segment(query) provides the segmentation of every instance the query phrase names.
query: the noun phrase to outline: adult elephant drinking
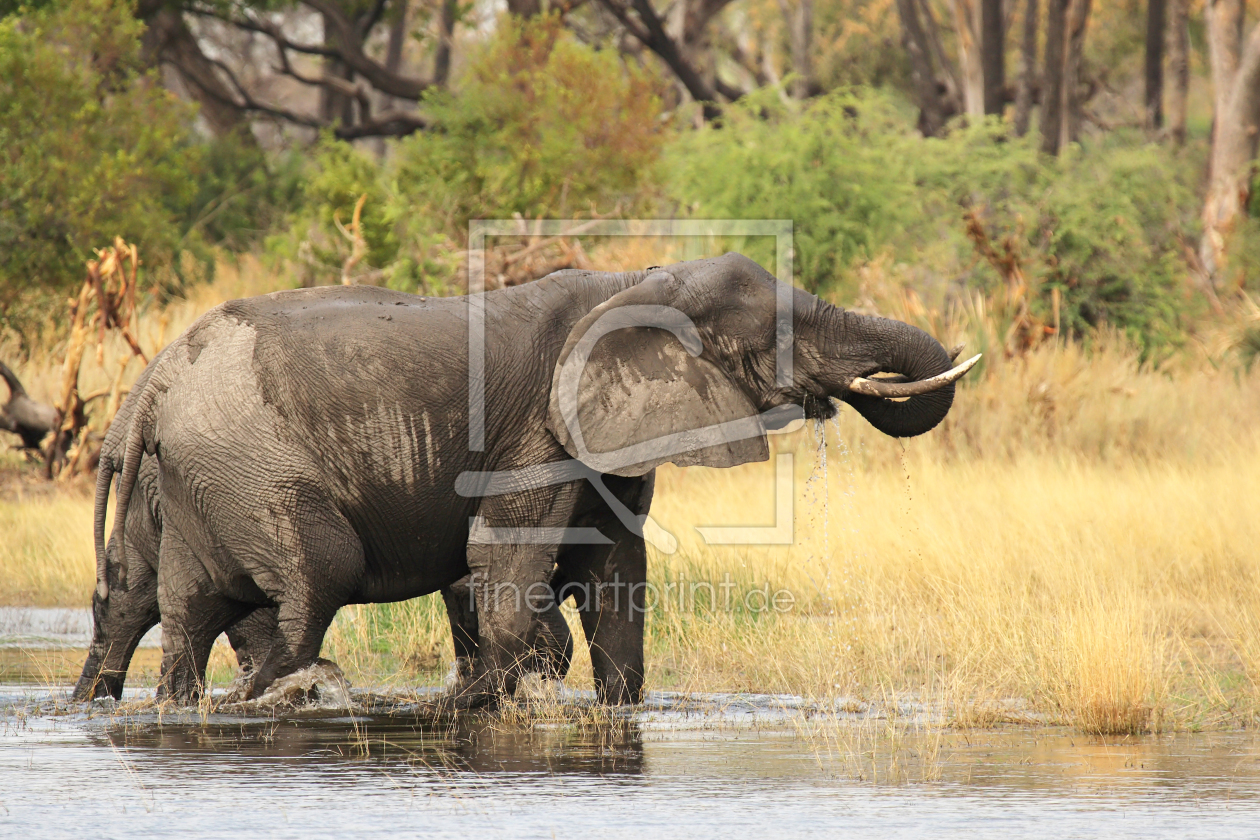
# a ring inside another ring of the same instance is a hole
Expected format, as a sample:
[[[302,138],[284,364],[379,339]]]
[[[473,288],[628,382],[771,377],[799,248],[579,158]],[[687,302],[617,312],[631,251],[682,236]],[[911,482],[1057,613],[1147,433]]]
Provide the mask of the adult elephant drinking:
[[[120,531],[143,454],[157,458],[163,511],[157,590],[164,627],[163,689],[181,700],[193,694],[213,638],[260,604],[277,608],[280,638],[254,676],[254,691],[313,662],[335,610],[346,603],[399,600],[437,591],[472,571],[480,637],[477,672],[465,683],[460,704],[479,705],[511,692],[531,645],[532,611],[557,609],[548,585],[555,560],[576,592],[601,700],[620,704],[640,699],[643,676],[641,612],[646,565],[642,530],[657,464],[729,466],[768,458],[766,430],[795,416],[829,417],[843,398],[886,433],[911,437],[935,427],[950,409],[958,369],[937,340],[906,324],[847,312],[781,283],[744,256],[732,255],[632,273],[560,272],[534,283],[488,293],[483,299],[419,297],[368,287],[298,290],[224,304],[199,320],[156,359],[142,380],[123,464],[115,529]],[[485,305],[478,366],[469,372],[469,312]],[[104,511],[98,507],[96,545],[104,552]],[[900,374],[900,383],[870,379],[877,372]],[[470,420],[469,379],[476,403],[485,407]],[[109,585],[102,577],[97,595],[108,598]]]

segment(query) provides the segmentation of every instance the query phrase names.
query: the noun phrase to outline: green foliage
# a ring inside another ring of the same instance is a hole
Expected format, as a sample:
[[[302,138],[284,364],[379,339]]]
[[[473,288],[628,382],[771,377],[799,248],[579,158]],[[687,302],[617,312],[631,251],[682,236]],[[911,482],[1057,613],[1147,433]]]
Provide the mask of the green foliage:
[[[394,143],[384,166],[348,144],[328,138],[322,140],[306,192],[315,233],[306,240],[316,261],[338,267],[348,248],[333,220],[347,226],[359,196],[366,194],[361,230],[368,247],[367,264],[388,270],[389,284],[403,289],[428,288],[451,275],[450,250],[464,243],[470,218],[564,217],[631,206],[651,190],[651,171],[665,138],[657,80],[642,69],[625,65],[613,51],[598,51],[575,40],[556,17],[543,17],[530,21],[502,17],[496,34],[477,51],[454,91],[435,90],[421,105],[433,128]]]
[[[1028,236],[1044,288],[1059,287],[1065,303],[1065,327],[1078,335],[1106,323],[1119,327],[1148,349],[1177,340],[1179,311],[1184,308],[1184,281],[1189,273],[1183,259],[1183,245],[1198,239],[1193,230],[1196,202],[1190,184],[1194,175],[1178,171],[1164,149],[1146,143],[1110,143],[1086,151],[1074,150],[1055,164],[1044,168],[1039,192],[1018,201],[1007,199],[1003,210],[1009,219],[1022,213],[1039,224]]]
[[[513,214],[563,216],[631,194],[657,155],[662,133],[657,81],[641,69],[624,65],[613,51],[595,51],[566,33],[558,16],[529,22],[505,16],[495,37],[477,56],[455,91],[436,91],[425,100],[425,110],[438,129],[415,135],[400,143],[400,180],[446,187],[447,196],[424,199],[449,224],[462,230],[471,218],[507,218]]]
[[[138,244],[147,264],[159,263],[172,252],[179,238],[178,216],[171,205],[192,201],[194,191],[188,173],[197,151],[186,140],[191,111],[161,89],[141,63],[140,38],[143,28],[128,4],[114,0],[86,0],[22,13],[0,20],[0,321],[21,325],[61,308],[56,299],[83,277],[83,261],[118,235]]]
[[[1008,127],[996,120],[971,127],[957,126],[943,139],[924,139],[913,130],[913,119],[894,100],[872,92],[830,94],[799,112],[765,95],[728,110],[724,126],[681,136],[668,152],[669,184],[674,197],[697,217],[791,219],[795,222],[795,274],[804,288],[850,300],[858,292],[855,268],[881,257],[926,268],[917,281],[936,299],[960,286],[994,294],[1002,280],[967,237],[964,215],[978,212],[992,241],[1010,238],[1022,271],[1034,288],[1033,311],[1047,314],[1053,288],[1062,294],[1061,320],[1066,330],[1083,335],[1104,324],[1121,328],[1149,349],[1175,340],[1186,268],[1182,257],[1184,241],[1194,240],[1194,168],[1140,137],[1117,133],[1102,142],[1072,148],[1056,160],[1038,154],[1034,138],[1011,138]]]
[[[235,251],[247,250],[265,235],[288,221],[288,214],[300,205],[304,197],[304,157],[297,152],[268,156],[248,138],[229,135],[211,140],[188,152],[190,190],[166,201],[178,215],[184,246],[206,251],[213,246]]]

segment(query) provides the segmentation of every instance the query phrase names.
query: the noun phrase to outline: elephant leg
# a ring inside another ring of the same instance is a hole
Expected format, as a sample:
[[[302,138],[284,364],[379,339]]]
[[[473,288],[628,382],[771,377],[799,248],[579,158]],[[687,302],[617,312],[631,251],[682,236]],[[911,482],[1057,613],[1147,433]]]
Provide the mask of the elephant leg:
[[[562,680],[567,674],[572,660],[573,644],[571,631],[553,598],[550,604],[534,614],[531,643],[531,652],[523,670],[538,673],[549,680]],[[474,593],[469,574],[441,591],[450,623],[455,652],[456,682],[453,693],[458,694],[475,669],[479,633]],[[557,592],[560,586],[561,574],[558,567],[551,580],[551,592]]]
[[[567,675],[572,661],[573,649],[573,638],[568,624],[560,610],[560,600],[554,594],[549,605],[534,614],[534,639],[531,645],[531,658],[528,670],[541,674],[546,680],[563,680]],[[550,593],[559,593],[567,582],[567,578],[558,566],[550,580]]]
[[[468,563],[478,623],[478,653],[474,674],[455,701],[459,707],[483,705],[514,693],[519,676],[526,670],[537,634],[537,616],[548,610],[557,610],[550,585],[559,544],[559,530],[568,524],[577,492],[575,485],[562,485],[491,498],[484,502],[469,536]]]
[[[93,637],[84,667],[73,693],[73,700],[82,701],[108,696],[120,699],[130,662],[141,639],[160,619],[158,606],[157,575],[147,563],[134,562],[128,577],[128,588],[124,590],[118,578],[118,564],[108,565],[110,595],[104,602],[95,593],[92,598],[94,626]]]
[[[473,672],[478,648],[478,627],[473,590],[470,584],[470,576],[465,576],[441,591],[450,624],[455,654],[455,672],[456,682],[453,690],[457,695]]]
[[[644,635],[646,572],[646,550],[643,537],[630,531],[616,514],[602,501],[586,508],[577,520],[578,525],[596,528],[613,542],[609,545],[566,545],[559,558],[561,573],[566,580],[556,587],[557,597],[561,603],[570,595],[574,597],[590,650],[593,674],[599,700],[604,703],[621,705],[641,702],[644,677]],[[648,512],[654,489],[654,472],[642,478],[601,477],[605,485],[628,511],[639,517]]]
[[[297,554],[285,565],[286,571],[282,577],[283,591],[266,593],[277,603],[276,617],[277,629],[271,649],[254,674],[248,697],[260,697],[275,680],[316,664],[326,631],[340,607],[351,602],[357,578],[363,568],[364,558],[362,545],[347,521],[338,512],[328,509],[306,511],[306,524]]]
[[[266,659],[279,633],[277,609],[273,607],[259,607],[226,629],[226,635],[237,657],[239,670],[247,674],[256,671]]]
[[[607,523],[600,531],[616,541],[613,546],[582,546],[569,553],[566,563],[571,580],[556,593],[562,599],[570,595],[574,597],[588,643],[597,695],[600,702],[617,705],[641,702],[644,677],[644,583],[646,579],[646,553],[642,537],[634,535],[618,523]]]
[[[163,626],[163,652],[161,681],[158,688],[158,699],[168,698],[180,704],[194,703],[205,691],[205,674],[210,652],[217,637],[251,609],[250,605],[235,601],[221,594],[202,565],[174,530],[169,527],[163,532],[158,573],[158,600]]]

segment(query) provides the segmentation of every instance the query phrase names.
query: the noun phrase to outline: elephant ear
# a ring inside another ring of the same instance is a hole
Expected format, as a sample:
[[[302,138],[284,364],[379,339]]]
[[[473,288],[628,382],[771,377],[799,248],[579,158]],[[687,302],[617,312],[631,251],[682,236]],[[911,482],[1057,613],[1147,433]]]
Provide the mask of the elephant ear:
[[[550,393],[548,427],[572,457],[601,472],[625,476],[639,476],[664,463],[726,467],[769,458],[766,430],[756,407],[720,366],[702,357],[703,347],[696,325],[688,314],[682,284],[667,272],[659,271],[592,310],[571,330],[555,369]]]

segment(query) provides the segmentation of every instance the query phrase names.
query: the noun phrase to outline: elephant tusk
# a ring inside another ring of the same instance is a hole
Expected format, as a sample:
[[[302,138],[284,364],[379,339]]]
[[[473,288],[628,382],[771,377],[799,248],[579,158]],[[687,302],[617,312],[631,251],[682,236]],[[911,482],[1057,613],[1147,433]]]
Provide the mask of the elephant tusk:
[[[850,391],[871,396],[894,399],[911,397],[931,392],[952,384],[968,372],[979,360],[982,354],[978,354],[965,362],[939,375],[922,380],[911,382],[896,382],[858,377],[848,385]]]
[[[913,381],[907,377],[899,374],[876,374],[879,378],[877,381],[882,384],[885,383],[904,383]],[[951,363],[956,362],[959,356],[965,347],[966,343],[960,343],[947,352]]]

